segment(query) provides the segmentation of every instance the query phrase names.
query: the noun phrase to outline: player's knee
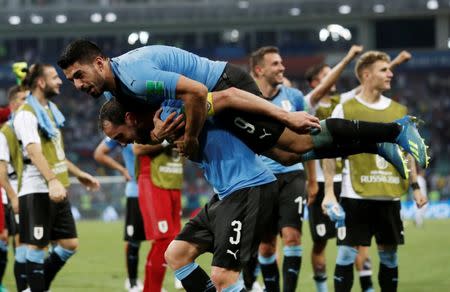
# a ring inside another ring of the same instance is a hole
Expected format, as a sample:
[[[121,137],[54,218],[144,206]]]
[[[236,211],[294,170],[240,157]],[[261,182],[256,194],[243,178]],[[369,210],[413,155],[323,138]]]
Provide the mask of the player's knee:
[[[63,248],[70,251],[74,252],[78,249],[79,245],[79,241],[78,238],[73,238],[71,239],[65,239],[58,242],[59,245]]]
[[[381,264],[382,264],[388,267],[389,268],[395,268],[399,265],[398,264],[397,250],[380,250],[378,251],[379,255]]]
[[[259,256],[265,257],[266,258],[270,257],[274,255],[276,251],[276,245],[275,245],[271,243],[261,243],[259,247]]]
[[[284,227],[281,232],[282,234],[282,238],[285,246],[293,246],[300,245],[301,243],[301,236],[300,231],[295,228],[291,227]]]
[[[164,255],[166,262],[172,270],[176,270],[194,261],[196,257],[195,247],[186,242],[174,240],[170,243],[165,252]]]
[[[357,249],[349,246],[339,246],[338,249],[337,257],[336,262],[338,265],[345,266],[352,264],[354,264],[357,254]]]

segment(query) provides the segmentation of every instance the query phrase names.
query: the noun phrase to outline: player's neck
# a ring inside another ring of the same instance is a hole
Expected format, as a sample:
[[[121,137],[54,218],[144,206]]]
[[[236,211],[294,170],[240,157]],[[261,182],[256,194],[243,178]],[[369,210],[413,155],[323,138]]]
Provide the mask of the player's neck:
[[[369,103],[374,103],[378,102],[381,98],[381,91],[374,88],[366,87],[368,86],[363,86],[361,91],[359,95],[359,99],[360,98],[366,102]]]
[[[278,94],[279,90],[278,86],[274,86],[271,84],[262,79],[258,79],[260,80],[256,80],[256,82],[264,97],[268,99],[272,99],[274,96]]]
[[[114,74],[112,70],[111,65],[108,58],[107,63],[105,66],[105,86],[107,90],[112,92],[116,92],[116,84]]]
[[[39,90],[35,90],[30,93],[38,100],[38,102],[43,106],[47,106],[48,104],[48,100],[45,96],[43,92]]]

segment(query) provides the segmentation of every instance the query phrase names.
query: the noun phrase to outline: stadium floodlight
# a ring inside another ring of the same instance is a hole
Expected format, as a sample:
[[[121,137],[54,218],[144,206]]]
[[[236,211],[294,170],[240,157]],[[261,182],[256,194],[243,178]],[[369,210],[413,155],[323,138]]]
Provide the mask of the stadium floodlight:
[[[91,22],[96,23],[100,23],[102,20],[102,15],[99,13],[94,13],[92,14],[91,14],[90,18]]]
[[[139,34],[139,39],[140,43],[144,45],[145,44],[147,44],[149,37],[149,33],[146,31],[140,31]]]
[[[243,9],[248,9],[249,7],[249,1],[243,0],[242,0],[237,3],[238,7],[238,8]]]
[[[344,5],[339,6],[338,10],[340,14],[347,14],[351,13],[351,6],[346,4]]]
[[[436,0],[428,0],[426,6],[427,4],[427,8],[430,10],[435,10],[439,8],[439,2]]]
[[[385,6],[382,4],[375,4],[373,7],[373,11],[376,13],[384,13],[385,11]]]
[[[105,17],[105,21],[111,23],[116,21],[117,19],[117,15],[115,13],[111,12],[110,12],[106,14]]]
[[[301,11],[301,9],[297,7],[294,7],[290,9],[290,15],[292,16],[296,16],[300,15]]]
[[[138,33],[135,32],[131,33],[128,37],[128,42],[130,45],[134,45],[139,39],[139,37]]]
[[[60,14],[55,16],[55,21],[60,24],[66,23],[67,21],[67,16],[63,14]]]
[[[43,17],[39,15],[35,14],[32,14],[30,17],[30,19],[31,23],[36,24],[42,24],[43,22]]]
[[[21,22],[21,18],[19,16],[15,15],[11,16],[10,16],[8,20],[11,25],[19,25]]]

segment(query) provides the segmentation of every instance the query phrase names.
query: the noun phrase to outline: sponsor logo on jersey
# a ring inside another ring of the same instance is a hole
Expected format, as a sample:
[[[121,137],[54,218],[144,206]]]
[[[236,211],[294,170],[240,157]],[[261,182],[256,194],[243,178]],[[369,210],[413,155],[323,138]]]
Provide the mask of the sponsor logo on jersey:
[[[293,108],[292,105],[289,100],[282,100],[281,103],[281,107],[286,111],[290,112],[292,109]]]

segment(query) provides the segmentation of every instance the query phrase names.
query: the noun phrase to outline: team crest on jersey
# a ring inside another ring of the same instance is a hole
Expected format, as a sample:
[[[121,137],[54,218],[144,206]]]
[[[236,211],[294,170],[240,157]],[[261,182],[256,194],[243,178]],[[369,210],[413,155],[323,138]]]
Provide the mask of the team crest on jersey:
[[[281,107],[285,110],[289,112],[292,110],[292,105],[289,100],[282,100],[281,103]]]
[[[384,158],[378,155],[376,155],[375,158],[376,165],[378,169],[383,170],[387,168],[389,164],[388,163]]]
[[[36,240],[38,240],[42,239],[44,234],[44,230],[43,226],[35,226],[33,229],[33,235]]]
[[[134,226],[132,225],[127,225],[126,229],[127,235],[131,237],[132,235],[133,237],[134,231]]]
[[[323,237],[326,233],[326,228],[325,224],[321,223],[323,224],[317,224],[316,227],[316,231],[318,235],[318,236]]]
[[[162,220],[164,221],[159,221],[158,224],[158,228],[161,233],[166,233],[168,230],[168,224],[166,220]]]
[[[339,240],[341,240],[345,239],[346,235],[346,227],[344,226],[340,227],[337,230],[337,235]]]

